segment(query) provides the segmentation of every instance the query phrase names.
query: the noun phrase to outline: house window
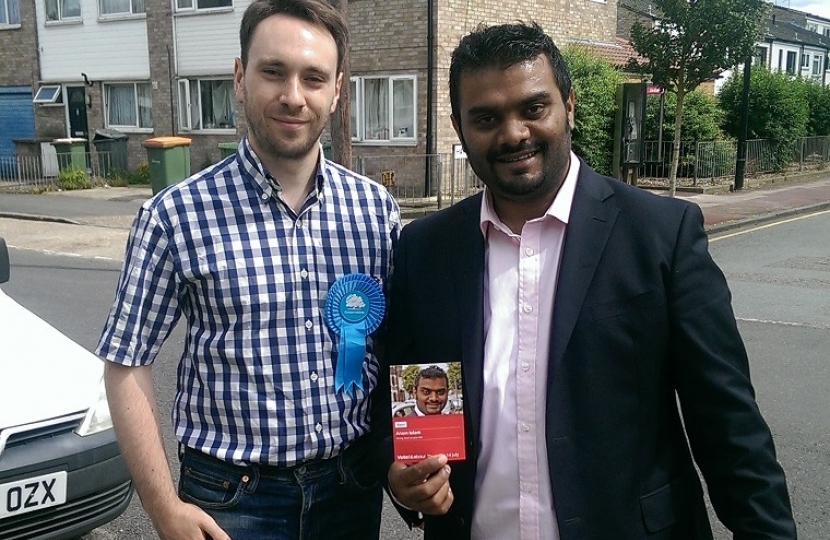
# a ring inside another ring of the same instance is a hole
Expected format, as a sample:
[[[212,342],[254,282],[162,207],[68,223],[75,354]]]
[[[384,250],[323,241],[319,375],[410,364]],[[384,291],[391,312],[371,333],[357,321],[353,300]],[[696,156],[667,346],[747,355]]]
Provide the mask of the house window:
[[[152,128],[152,91],[150,83],[124,83],[120,84],[104,84],[104,90],[107,127],[129,129]]]
[[[41,85],[33,99],[33,103],[42,104],[49,104],[58,103],[62,94],[60,85]]]
[[[802,69],[809,68],[810,66],[810,55],[808,54],[802,54],[802,58],[801,67]]]
[[[81,0],[45,0],[46,16],[46,21],[54,21],[77,20],[81,19]]]
[[[351,93],[353,100],[351,123],[352,140],[371,142],[411,141],[416,140],[416,76],[393,76],[391,77],[355,77],[351,79]]]
[[[145,12],[145,0],[99,0],[99,8],[101,16],[112,15],[122,15],[139,14]]]
[[[822,58],[818,55],[813,56],[812,75],[818,77],[816,76],[820,76],[821,72],[822,62]]]
[[[767,47],[756,47],[753,60],[753,65],[760,66],[766,66],[767,60]]]
[[[234,88],[232,79],[182,79],[178,81],[179,95],[179,127],[184,130],[204,130],[235,129],[234,112]]]
[[[0,0],[0,26],[20,25],[19,7],[18,0]]]
[[[208,10],[212,9],[232,7],[233,0],[176,0],[176,11]]]
[[[791,74],[795,74],[796,66],[796,52],[788,51],[786,58],[786,73]]]

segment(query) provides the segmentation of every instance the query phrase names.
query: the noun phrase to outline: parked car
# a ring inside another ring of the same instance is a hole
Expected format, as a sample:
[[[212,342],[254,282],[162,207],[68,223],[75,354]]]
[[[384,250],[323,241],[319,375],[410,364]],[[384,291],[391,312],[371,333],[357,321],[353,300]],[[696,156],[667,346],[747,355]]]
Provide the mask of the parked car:
[[[119,516],[128,505],[132,494],[132,484],[115,438],[103,383],[103,361],[10,298],[0,288],[0,438],[0,539],[6,540],[75,538]],[[0,237],[0,285],[9,279],[9,258],[5,242]]]

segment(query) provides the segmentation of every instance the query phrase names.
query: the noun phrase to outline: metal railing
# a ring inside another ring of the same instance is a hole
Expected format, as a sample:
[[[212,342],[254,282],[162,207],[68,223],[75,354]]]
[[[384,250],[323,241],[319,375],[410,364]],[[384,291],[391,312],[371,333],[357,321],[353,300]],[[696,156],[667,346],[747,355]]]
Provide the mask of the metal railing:
[[[483,185],[474,173],[465,158],[457,158],[450,154],[422,154],[420,155],[397,155],[359,156],[355,158],[355,170],[385,186],[401,205],[416,206],[434,205],[439,208],[450,205],[483,189]]]
[[[786,173],[820,170],[830,165],[830,136],[800,138],[790,143],[778,143],[768,140],[749,140],[746,144],[746,176],[750,177]],[[677,185],[682,186],[700,186],[730,183],[734,180],[738,147],[735,140],[715,141],[682,141],[680,149],[680,159],[677,172]],[[659,185],[667,181],[674,145],[672,141],[664,141],[660,147],[657,141],[643,141],[643,162],[638,171],[639,181],[645,184]]]
[[[75,170],[82,170],[91,181],[103,183],[108,179],[118,175],[123,176],[127,174],[126,167],[123,154],[117,152],[93,151],[84,153],[68,154],[50,154],[18,155],[0,154],[0,188],[27,190],[25,189],[41,189],[57,186],[59,176],[62,171]]]

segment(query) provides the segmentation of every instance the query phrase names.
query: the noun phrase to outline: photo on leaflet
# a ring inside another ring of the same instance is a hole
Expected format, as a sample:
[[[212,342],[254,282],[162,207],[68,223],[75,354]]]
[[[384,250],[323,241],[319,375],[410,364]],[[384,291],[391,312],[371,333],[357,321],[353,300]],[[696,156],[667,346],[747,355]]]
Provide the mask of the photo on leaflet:
[[[463,394],[460,362],[436,362],[418,364],[392,365],[390,369],[390,390],[391,394],[393,439],[396,460],[408,462],[416,462],[430,455],[446,454],[450,460],[464,459],[464,431]]]

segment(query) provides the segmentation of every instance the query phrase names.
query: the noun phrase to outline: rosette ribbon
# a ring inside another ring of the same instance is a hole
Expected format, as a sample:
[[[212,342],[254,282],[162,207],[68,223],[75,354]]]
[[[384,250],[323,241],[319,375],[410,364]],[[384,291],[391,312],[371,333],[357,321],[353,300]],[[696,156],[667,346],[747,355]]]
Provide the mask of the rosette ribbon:
[[[353,398],[357,389],[363,390],[363,366],[366,350],[367,336],[377,329],[382,321],[385,310],[385,301],[381,287],[369,275],[353,273],[345,275],[333,283],[327,295],[325,305],[325,323],[339,336],[337,364],[335,370],[335,392],[346,392]]]

